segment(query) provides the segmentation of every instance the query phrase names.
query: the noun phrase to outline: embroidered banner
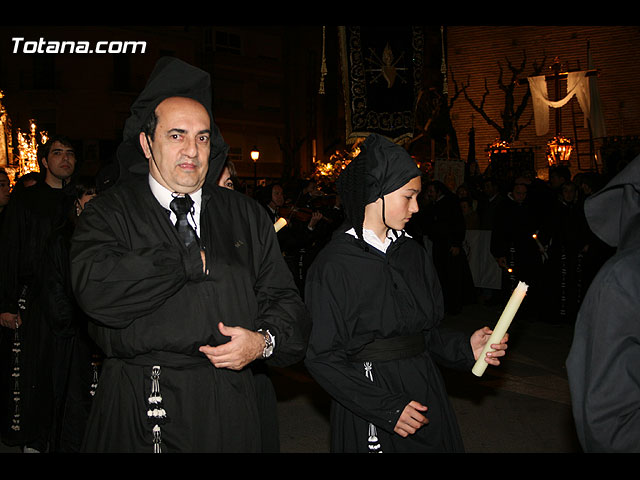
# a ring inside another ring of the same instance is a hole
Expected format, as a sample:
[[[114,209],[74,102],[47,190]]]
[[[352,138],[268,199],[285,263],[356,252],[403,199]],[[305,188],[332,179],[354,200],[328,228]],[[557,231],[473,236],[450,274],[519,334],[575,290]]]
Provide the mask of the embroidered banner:
[[[422,86],[424,35],[422,27],[389,27],[347,26],[339,28],[341,51],[343,86],[345,95],[346,143],[353,143],[357,138],[366,136],[370,133],[378,133],[395,142],[413,137],[415,105]]]

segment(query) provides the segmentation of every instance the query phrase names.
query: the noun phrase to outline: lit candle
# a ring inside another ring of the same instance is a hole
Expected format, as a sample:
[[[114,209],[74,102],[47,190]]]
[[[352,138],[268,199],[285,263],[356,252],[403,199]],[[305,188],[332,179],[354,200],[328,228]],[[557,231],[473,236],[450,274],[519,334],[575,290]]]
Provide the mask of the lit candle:
[[[281,217],[275,222],[274,227],[276,232],[277,232],[287,224],[287,222],[285,218]]]
[[[495,351],[490,345],[500,343],[504,337],[516,313],[526,294],[528,287],[524,282],[519,282],[517,286],[514,290],[503,312],[491,334],[472,370],[473,374],[479,377],[482,376],[488,365],[485,358],[488,351]]]
[[[543,245],[538,238],[537,233],[537,232],[532,235],[532,237],[535,241],[537,245],[544,260],[547,260],[548,258],[546,251]]]

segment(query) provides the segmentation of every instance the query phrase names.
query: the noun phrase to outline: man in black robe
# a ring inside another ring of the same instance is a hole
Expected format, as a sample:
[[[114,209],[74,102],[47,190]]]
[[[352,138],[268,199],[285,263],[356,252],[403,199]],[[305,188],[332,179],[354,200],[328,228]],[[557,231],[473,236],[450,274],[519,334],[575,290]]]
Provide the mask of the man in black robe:
[[[573,341],[566,363],[577,435],[585,452],[640,452],[640,378],[637,371],[640,361],[640,304],[638,290],[640,283],[640,157],[636,157],[624,170],[617,175],[599,192],[585,200],[585,213],[592,231],[610,246],[617,246],[617,252],[601,268],[589,288],[577,316]]]
[[[259,402],[250,363],[265,361],[274,366],[285,366],[303,359],[311,321],[281,255],[273,226],[262,206],[244,194],[216,185],[229,150],[212,118],[210,75],[179,60],[165,57],[158,62],[144,90],[132,106],[132,114],[125,124],[123,141],[118,150],[120,176],[117,183],[88,204],[75,229],[71,249],[71,274],[74,291],[81,307],[96,321],[89,331],[106,356],[86,432],[83,450],[101,452],[261,452]],[[184,243],[173,223],[172,201],[193,198],[187,220],[195,229],[195,242]]]
[[[504,301],[508,299],[519,280],[525,282],[529,287],[527,294],[528,299],[522,305],[520,312],[528,315],[530,320],[537,320],[537,310],[542,294],[541,278],[543,263],[542,251],[534,235],[538,234],[541,227],[540,215],[534,204],[530,199],[527,185],[520,183],[516,183],[496,214],[491,240],[490,249],[498,264],[503,270],[503,280],[502,284]]]
[[[424,210],[422,217],[424,224],[424,230],[431,243],[434,264],[440,281],[447,313],[456,314],[460,313],[462,306],[473,297],[473,282],[467,258],[462,246],[465,238],[466,227],[464,218],[458,197],[450,191],[442,182],[432,181],[427,186],[427,195],[430,201]]]
[[[50,336],[40,296],[44,279],[41,271],[43,251],[52,231],[64,222],[73,203],[70,179],[76,167],[75,151],[70,140],[63,137],[55,137],[45,144],[41,159],[45,171],[44,180],[13,194],[6,210],[0,241],[0,321],[2,327],[2,427],[3,441],[8,444],[24,446],[25,450],[41,452],[47,449],[52,407],[51,366],[49,355],[51,347]],[[6,351],[14,349],[14,342],[19,342],[19,348],[11,358],[11,364],[6,363]]]

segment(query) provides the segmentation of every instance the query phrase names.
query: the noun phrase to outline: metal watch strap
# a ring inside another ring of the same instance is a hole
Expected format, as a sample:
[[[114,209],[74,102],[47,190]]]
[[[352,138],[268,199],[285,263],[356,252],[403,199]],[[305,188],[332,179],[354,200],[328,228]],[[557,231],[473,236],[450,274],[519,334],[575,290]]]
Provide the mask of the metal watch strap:
[[[258,329],[258,332],[262,334],[265,340],[265,345],[263,351],[262,358],[266,358],[270,357],[273,353],[274,348],[275,344],[275,340],[273,336],[269,330]]]

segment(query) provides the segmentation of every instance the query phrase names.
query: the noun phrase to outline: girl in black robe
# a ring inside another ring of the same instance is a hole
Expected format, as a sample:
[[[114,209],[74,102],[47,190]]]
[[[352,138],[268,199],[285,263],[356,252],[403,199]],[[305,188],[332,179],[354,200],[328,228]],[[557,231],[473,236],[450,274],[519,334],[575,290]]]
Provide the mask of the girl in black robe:
[[[339,452],[458,452],[463,450],[463,444],[453,409],[450,404],[438,364],[457,369],[470,370],[492,331],[487,326],[470,336],[455,332],[447,332],[440,324],[444,314],[442,293],[433,264],[425,249],[404,232],[404,224],[417,209],[416,197],[420,190],[420,171],[404,149],[376,135],[370,135],[363,144],[361,153],[343,172],[338,181],[339,193],[343,201],[348,224],[338,230],[328,245],[321,251],[309,272],[306,285],[305,300],[312,314],[313,326],[305,363],[310,373],[332,397],[331,424],[331,451]],[[497,350],[485,360],[496,366],[506,347],[505,338],[502,343],[492,346]]]

